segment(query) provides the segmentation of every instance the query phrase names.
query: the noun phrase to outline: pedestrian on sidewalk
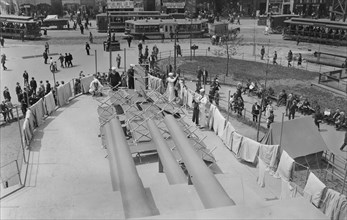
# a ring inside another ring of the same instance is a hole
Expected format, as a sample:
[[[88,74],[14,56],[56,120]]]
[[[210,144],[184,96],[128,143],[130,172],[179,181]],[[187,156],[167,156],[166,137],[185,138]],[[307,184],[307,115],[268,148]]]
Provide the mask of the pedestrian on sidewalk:
[[[117,68],[120,69],[121,59],[121,57],[119,53],[116,58]]]
[[[1,56],[1,62],[3,69],[3,70],[7,70],[7,67],[5,66],[6,60],[6,56],[7,55],[3,54]]]
[[[71,67],[73,66],[72,62],[73,58],[70,52],[68,56],[69,58],[68,62],[69,60],[68,66],[72,66]]]
[[[89,35],[89,39],[90,43],[93,43],[93,36],[91,32],[89,32],[90,34]]]
[[[199,126],[199,105],[200,97],[195,97],[195,93],[193,96],[192,106],[193,104],[193,110],[192,121],[197,125],[195,126]]]
[[[260,107],[261,109],[260,104],[259,106],[257,102],[255,102],[252,106],[252,112],[253,118],[253,122],[257,122],[258,120],[259,115],[260,111]]]
[[[29,80],[28,82],[29,79],[29,76],[26,70],[25,70],[23,74],[24,82],[24,87],[29,84]]]
[[[22,89],[19,82],[18,83],[17,81],[15,90],[16,92],[18,102],[22,101],[21,100]]]
[[[129,49],[131,47],[132,37],[130,35],[128,38],[127,36],[127,41]]]
[[[139,54],[143,54],[142,53],[143,46],[140,40],[138,46]]]
[[[265,50],[264,46],[262,46],[261,51],[261,60],[264,60]]]
[[[47,64],[48,56],[47,50],[46,50],[43,52],[44,64]]]
[[[289,50],[287,60],[288,58],[288,67],[289,67],[293,66],[291,64],[293,58],[293,54],[291,50]]]
[[[4,46],[5,41],[3,36],[1,36],[0,39],[0,43],[3,48]]]
[[[273,110],[270,110],[270,112],[269,116],[268,116],[266,121],[267,125],[268,130],[269,129],[271,124],[274,122],[274,115]]]
[[[45,44],[45,52],[48,53],[49,53],[49,45],[47,41]]]
[[[59,58],[60,64],[61,62],[61,67],[64,68],[64,63],[63,65],[64,61],[64,56],[61,54],[60,53],[58,60]]]
[[[8,87],[5,86],[4,88],[3,95],[4,99],[6,100],[6,99],[10,101],[11,101],[11,97]]]
[[[133,89],[135,88],[134,83],[134,66],[135,66],[134,64],[130,64],[130,70],[129,68],[127,72],[128,78],[128,85],[129,89]]]
[[[84,28],[82,24],[80,24],[80,31],[83,36],[84,33]]]
[[[273,63],[274,65],[277,64],[275,65],[279,64],[277,62],[277,51],[274,52]]]
[[[31,93],[36,94],[37,84],[37,83],[34,77],[32,77],[32,80],[30,82]]]
[[[237,24],[240,25],[240,15],[238,15],[237,18]]]
[[[293,100],[291,106],[289,108],[289,114],[288,119],[290,120],[295,118],[295,113],[298,107],[297,106],[297,101],[295,100]]]
[[[89,49],[90,51],[90,46],[88,42],[87,41],[85,47],[87,54],[88,55],[90,55]]]
[[[298,64],[297,65],[301,67],[302,63],[302,57],[301,53],[299,53],[298,62]]]

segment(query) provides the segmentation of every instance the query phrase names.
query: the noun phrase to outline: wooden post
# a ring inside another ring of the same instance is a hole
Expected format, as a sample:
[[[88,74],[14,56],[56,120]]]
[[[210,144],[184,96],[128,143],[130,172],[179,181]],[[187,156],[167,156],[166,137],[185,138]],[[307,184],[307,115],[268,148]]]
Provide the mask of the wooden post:
[[[283,130],[284,116],[285,113],[282,113],[281,129],[280,135],[280,139],[279,146],[281,146],[282,138]]]
[[[231,91],[229,89],[228,93],[227,106],[227,122],[229,122],[230,107],[230,103],[229,103],[231,95]]]
[[[97,73],[97,50],[95,50],[95,73]]]
[[[17,121],[18,123],[20,136],[21,146],[22,149],[24,162],[27,163],[26,159],[24,146],[23,143],[23,137],[21,125],[19,117],[18,106],[16,106]],[[24,117],[25,119],[25,115],[23,115]]]

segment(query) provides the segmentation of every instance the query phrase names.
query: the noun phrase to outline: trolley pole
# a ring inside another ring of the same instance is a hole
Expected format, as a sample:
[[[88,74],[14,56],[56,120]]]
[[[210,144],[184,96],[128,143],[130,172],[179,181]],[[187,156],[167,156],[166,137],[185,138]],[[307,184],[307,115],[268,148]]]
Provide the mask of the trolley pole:
[[[193,17],[191,13],[190,16],[190,22],[191,20],[190,29],[190,61],[192,61],[192,21]]]
[[[176,64],[177,50],[177,30],[175,30],[175,34],[174,45],[174,72],[176,75]]]
[[[95,50],[95,73],[97,73],[97,50]]]
[[[126,48],[124,48],[124,73],[126,73]]]

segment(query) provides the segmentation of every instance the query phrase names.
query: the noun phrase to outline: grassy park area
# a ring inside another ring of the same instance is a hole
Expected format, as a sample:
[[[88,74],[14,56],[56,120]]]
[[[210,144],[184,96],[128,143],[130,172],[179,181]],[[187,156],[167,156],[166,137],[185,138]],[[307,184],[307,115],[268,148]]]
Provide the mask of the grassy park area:
[[[179,58],[177,62],[178,68],[188,77],[192,79],[196,79],[196,71],[199,66],[207,69],[212,79],[217,75],[218,75],[220,81],[229,84],[236,84],[236,82],[244,82],[248,79],[255,81],[261,84],[265,84],[265,79],[267,76],[267,87],[274,89],[276,95],[283,89],[285,89],[287,93],[293,93],[297,95],[306,97],[310,102],[317,101],[323,111],[326,107],[333,110],[337,108],[347,111],[347,102],[346,98],[335,95],[329,91],[310,86],[312,82],[317,82],[318,73],[309,71],[299,68],[290,68],[282,66],[250,61],[234,59],[229,59],[228,75],[226,78],[227,58],[200,56],[202,57],[195,57],[193,61],[189,61],[189,58]],[[160,65],[162,68],[167,65],[168,60],[163,60]]]

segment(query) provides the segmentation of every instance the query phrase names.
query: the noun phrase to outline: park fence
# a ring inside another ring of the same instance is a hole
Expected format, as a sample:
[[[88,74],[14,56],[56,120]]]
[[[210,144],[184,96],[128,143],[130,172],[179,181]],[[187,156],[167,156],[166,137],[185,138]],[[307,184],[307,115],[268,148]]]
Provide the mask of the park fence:
[[[209,48],[205,49],[198,49],[194,50],[186,49],[181,49],[181,55],[176,55],[177,59],[182,57],[187,58],[189,57],[191,61],[195,57],[199,56],[206,57],[210,56],[215,57],[227,58],[227,55],[224,48],[217,49],[214,49]],[[304,59],[301,65],[298,64],[296,55],[294,56],[291,64],[293,68],[315,72],[319,72],[320,73],[329,71],[338,69],[337,68],[324,65],[320,64],[312,63]],[[262,60],[261,58],[260,51],[253,55],[242,52],[238,52],[235,54],[229,56],[230,59],[236,59],[241,60],[258,62],[266,64],[268,63],[272,65],[273,55],[266,54]],[[172,63],[174,62],[174,57],[175,55],[174,50],[169,50],[167,51],[163,51],[158,53],[158,60],[169,59],[169,62]],[[284,66],[288,66],[288,61],[287,57],[277,57],[277,65]]]
[[[332,88],[343,92],[346,94],[347,94],[347,76],[346,69],[342,70],[329,71],[329,72],[320,73],[318,81],[318,84],[321,84]]]
[[[25,187],[31,149],[30,145],[35,138],[35,132],[40,126],[44,124],[45,119],[50,116],[59,108],[68,105],[70,101],[82,94],[85,94],[89,92],[89,86],[93,79],[92,75],[78,79],[72,79],[69,82],[62,84],[56,88],[56,93],[50,92],[31,106],[27,110],[22,123],[19,119],[20,117],[18,113],[18,106],[16,107],[18,124],[19,125],[20,141],[20,146],[12,146],[17,154],[17,156],[12,160],[0,167],[2,188],[0,200]],[[75,83],[79,80],[81,83]]]

